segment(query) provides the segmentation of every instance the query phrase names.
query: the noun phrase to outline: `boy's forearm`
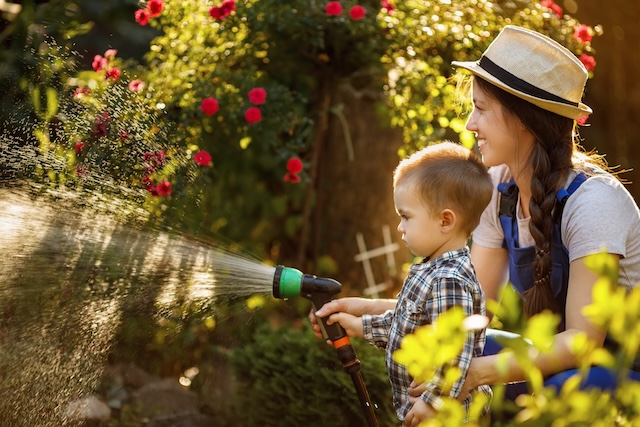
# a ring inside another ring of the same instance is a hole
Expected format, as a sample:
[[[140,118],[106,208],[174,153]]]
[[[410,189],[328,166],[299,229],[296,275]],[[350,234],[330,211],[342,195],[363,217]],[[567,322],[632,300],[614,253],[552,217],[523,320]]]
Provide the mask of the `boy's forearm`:
[[[381,315],[390,310],[394,310],[397,303],[397,299],[371,299],[370,309],[367,314]]]

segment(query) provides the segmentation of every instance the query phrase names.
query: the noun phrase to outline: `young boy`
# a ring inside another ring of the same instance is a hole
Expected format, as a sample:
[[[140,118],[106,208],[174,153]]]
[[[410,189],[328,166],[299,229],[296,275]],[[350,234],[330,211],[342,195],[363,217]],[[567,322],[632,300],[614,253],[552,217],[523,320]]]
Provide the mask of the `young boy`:
[[[441,408],[442,373],[438,371],[435,378],[426,385],[426,391],[413,404],[409,401],[408,390],[412,380],[405,367],[393,361],[393,355],[406,335],[414,333],[418,327],[433,323],[441,313],[454,306],[461,306],[468,316],[476,314],[485,315],[485,298],[471,262],[467,242],[492,196],[493,185],[486,168],[472,152],[458,144],[446,141],[423,149],[400,162],[394,173],[393,187],[395,208],[400,218],[398,229],[404,242],[415,256],[424,257],[422,261],[411,266],[398,297],[395,309],[379,314],[363,314],[361,318],[345,312],[336,312],[330,316],[329,323],[338,322],[351,335],[363,337],[375,346],[386,348],[386,363],[393,392],[393,402],[400,420],[413,427],[433,415],[433,411]],[[485,329],[469,333],[461,355],[454,362],[463,374],[447,395],[454,397],[459,395],[472,357],[481,355],[484,347]],[[478,391],[490,394],[489,386],[483,386]],[[468,409],[471,398],[464,399],[464,407]],[[319,312],[331,313],[323,308]]]

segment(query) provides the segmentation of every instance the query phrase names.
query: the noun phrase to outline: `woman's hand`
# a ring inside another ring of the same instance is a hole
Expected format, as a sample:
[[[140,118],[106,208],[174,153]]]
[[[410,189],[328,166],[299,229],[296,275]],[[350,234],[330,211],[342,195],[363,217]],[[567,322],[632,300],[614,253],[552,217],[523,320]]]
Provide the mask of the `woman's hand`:
[[[471,363],[464,381],[462,385],[461,391],[457,398],[460,402],[464,401],[474,388],[478,387],[480,384],[478,379],[477,370],[473,363],[474,359],[472,359]]]
[[[411,383],[408,389],[408,399],[411,404],[415,404],[419,400],[421,400],[420,397],[426,390],[426,383],[417,384],[414,379]]]
[[[463,402],[473,389],[479,386],[478,373],[478,358],[473,358],[470,365],[464,382],[463,382],[461,391],[457,399]],[[409,402],[415,405],[415,403],[422,400],[420,397],[426,390],[426,383],[422,383],[418,384],[413,380],[408,389],[408,398]]]

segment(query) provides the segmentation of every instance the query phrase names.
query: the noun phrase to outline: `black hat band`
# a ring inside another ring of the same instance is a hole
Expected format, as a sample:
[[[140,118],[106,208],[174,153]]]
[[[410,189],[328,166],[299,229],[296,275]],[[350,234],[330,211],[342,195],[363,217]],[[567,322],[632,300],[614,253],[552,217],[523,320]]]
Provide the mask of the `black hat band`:
[[[574,107],[578,107],[579,103],[570,101],[532,85],[509,72],[495,63],[485,56],[482,56],[479,62],[479,66],[508,86],[518,91],[537,98],[569,105]]]

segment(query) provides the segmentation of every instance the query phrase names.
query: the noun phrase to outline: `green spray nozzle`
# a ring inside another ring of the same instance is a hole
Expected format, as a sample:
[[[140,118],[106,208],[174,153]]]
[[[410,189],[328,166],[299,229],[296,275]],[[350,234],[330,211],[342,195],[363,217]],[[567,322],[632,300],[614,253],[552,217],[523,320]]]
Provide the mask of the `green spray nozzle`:
[[[303,277],[303,273],[295,268],[281,266],[277,266],[275,271],[273,283],[273,294],[275,298],[281,298],[281,299],[299,296],[301,292]]]
[[[298,296],[302,296],[315,302],[319,302],[318,298],[326,302],[341,291],[342,285],[334,279],[326,278],[322,278],[312,275],[304,274],[300,271],[294,268],[281,266],[277,266],[274,274],[273,285],[273,293],[274,297],[283,299]]]
[[[274,274],[273,285],[273,293],[274,297],[282,299],[299,296],[301,296],[311,301],[315,311],[319,309],[341,291],[342,285],[334,279],[322,278],[313,275],[305,274],[296,269],[282,266],[277,266]],[[336,340],[346,336],[346,333],[338,323],[327,325],[324,319],[320,319],[319,324],[323,330],[323,335],[329,339]]]

